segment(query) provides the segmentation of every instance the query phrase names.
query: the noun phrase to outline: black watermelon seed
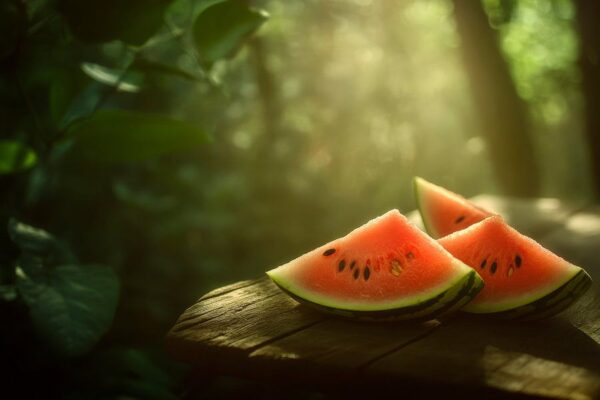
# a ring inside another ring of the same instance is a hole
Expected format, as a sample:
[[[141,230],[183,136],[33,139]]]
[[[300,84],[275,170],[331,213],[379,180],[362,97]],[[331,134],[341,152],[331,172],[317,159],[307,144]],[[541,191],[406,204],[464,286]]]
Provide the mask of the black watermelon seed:
[[[369,267],[365,267],[364,272],[363,271],[365,281],[369,279],[370,275],[370,271]]]
[[[521,266],[522,260],[520,256],[520,255],[517,254],[515,258],[515,264],[518,268],[519,267]]]
[[[460,216],[455,220],[455,224],[458,224],[462,222],[465,218],[465,217],[466,216],[462,215]]]
[[[494,274],[496,271],[497,267],[497,263],[494,261],[491,265],[490,269],[492,274]]]
[[[353,276],[355,280],[358,279],[359,275],[360,274],[359,269],[355,269],[357,270],[354,270]]]
[[[342,272],[344,269],[346,265],[346,264],[345,260],[341,260],[338,265],[338,268],[339,272]]]
[[[484,269],[487,263],[487,259],[485,259],[481,262],[480,267],[482,269]]]
[[[336,251],[336,249],[335,248],[331,248],[327,250],[322,254],[325,256],[329,256],[335,253]]]
[[[406,257],[409,261],[410,260],[414,259],[415,256],[414,255],[410,250],[406,255]]]
[[[352,270],[354,269],[356,264],[356,260],[353,260],[350,265],[350,269]]]

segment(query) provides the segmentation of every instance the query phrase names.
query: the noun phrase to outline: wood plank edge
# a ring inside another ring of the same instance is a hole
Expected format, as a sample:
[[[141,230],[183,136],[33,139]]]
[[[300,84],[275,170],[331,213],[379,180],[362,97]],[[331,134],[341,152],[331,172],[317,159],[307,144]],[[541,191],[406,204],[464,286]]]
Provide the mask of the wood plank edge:
[[[309,323],[268,339],[260,343],[248,348],[244,348],[227,345],[216,345],[210,341],[204,342],[193,342],[190,346],[190,341],[171,329],[167,335],[165,341],[165,349],[168,355],[176,360],[192,364],[198,364],[198,360],[204,361],[209,360],[217,365],[221,363],[225,365],[232,363],[246,361],[252,353],[256,351],[263,346],[268,345],[276,341],[323,322],[327,320],[328,316],[323,317]]]
[[[262,277],[253,279],[245,280],[233,283],[210,291],[198,299],[194,304],[196,304],[199,302],[226,294],[234,291],[240,289],[255,285],[264,281],[268,277]]]
[[[191,305],[184,310],[177,319],[173,327],[174,328],[181,324],[198,316],[195,310],[202,302],[211,299],[231,293],[237,290],[244,289],[263,283],[266,278],[259,278],[257,279],[242,281],[211,291],[201,297]]]

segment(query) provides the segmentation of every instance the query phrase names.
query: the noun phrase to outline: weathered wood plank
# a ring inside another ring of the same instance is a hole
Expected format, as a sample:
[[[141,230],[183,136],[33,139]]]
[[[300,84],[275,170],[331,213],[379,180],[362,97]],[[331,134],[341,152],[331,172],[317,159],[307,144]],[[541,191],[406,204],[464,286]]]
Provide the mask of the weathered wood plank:
[[[184,312],[178,319],[172,331],[180,331],[197,324],[207,319],[217,316],[226,312],[230,309],[238,306],[242,307],[247,301],[255,298],[257,291],[261,292],[265,296],[278,293],[273,286],[264,280],[257,279],[253,281],[251,285],[240,287],[231,291],[223,291],[221,296],[211,296],[211,292],[201,298],[193,305],[188,308]]]
[[[257,346],[294,332],[326,318],[324,315],[301,306],[283,293],[268,278],[262,278],[249,286],[245,286],[218,296],[199,301],[183,314],[167,336],[167,348],[173,357],[183,361],[195,362],[203,361],[205,355],[225,355],[242,358],[246,356],[248,351]]]
[[[580,330],[593,340],[600,345],[600,291],[598,283],[597,281],[580,300],[570,309],[565,313],[572,325]]]
[[[535,357],[525,353],[506,352],[493,348],[487,348],[484,359],[488,360],[484,368],[493,372],[486,374],[485,384],[509,391],[532,394],[546,397],[580,399],[592,399],[597,397],[600,389],[599,376],[587,369],[564,364],[559,362]]]
[[[510,392],[516,391],[532,395],[562,398],[594,398],[600,394],[600,348],[596,342],[564,320],[556,319],[544,322],[519,324],[468,318],[461,318],[437,330],[429,336],[376,361],[365,368],[365,373],[374,378],[391,377],[423,382],[433,379],[440,384],[471,389],[490,387]]]
[[[589,206],[571,216],[560,229],[555,230],[540,240],[542,244],[569,261],[586,269],[594,281],[590,290],[566,313],[572,324],[584,332],[600,344],[600,259],[599,255],[600,245],[600,206]]]
[[[338,380],[356,380],[361,366],[375,359],[409,344],[425,336],[441,325],[435,320],[420,324],[403,323],[364,323],[332,319],[303,330],[261,347],[250,354],[250,363],[267,368],[276,359],[279,373],[283,376],[312,381],[337,379]],[[269,373],[273,374],[272,368]]]
[[[252,280],[245,280],[237,282],[221,287],[215,289],[207,293],[200,298],[199,301],[203,301],[213,297],[217,297],[222,295],[233,291],[239,289],[256,284],[260,279],[254,279]]]

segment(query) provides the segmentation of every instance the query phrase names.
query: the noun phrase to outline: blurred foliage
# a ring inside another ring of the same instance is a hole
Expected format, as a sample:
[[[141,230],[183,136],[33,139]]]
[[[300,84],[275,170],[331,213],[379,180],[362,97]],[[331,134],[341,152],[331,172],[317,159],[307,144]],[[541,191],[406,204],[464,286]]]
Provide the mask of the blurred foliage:
[[[243,2],[227,1],[222,1],[207,7],[195,20],[193,27],[193,35],[197,50],[203,63],[209,66],[218,60],[232,56],[238,49],[244,38],[253,33],[267,20],[268,16],[267,12],[251,9]],[[223,19],[227,19],[230,24],[222,24]]]
[[[542,1],[528,0],[514,1],[486,0],[485,3],[492,16],[499,13],[492,10],[508,9],[511,16],[510,23],[501,23],[496,25],[499,30],[500,40],[511,66],[513,77],[520,95],[529,103],[534,126],[534,138],[541,168],[545,172],[543,176],[546,193],[555,196],[568,196],[569,192],[581,195],[589,195],[589,169],[588,156],[581,126],[582,101],[580,87],[580,74],[577,63],[579,51],[579,42],[574,24],[575,6],[570,0],[558,0]],[[569,149],[568,153],[564,154],[564,149]]]
[[[216,282],[201,260],[203,243],[188,244],[185,239],[206,230],[205,221],[223,225],[222,219],[205,210],[200,197],[212,172],[206,161],[215,151],[203,148],[211,142],[203,116],[179,111],[182,99],[201,89],[207,98],[225,99],[210,70],[212,64],[235,55],[266,20],[266,12],[242,2],[164,1],[34,1],[26,3],[17,0],[1,4],[2,40],[0,44],[3,138],[0,142],[0,173],[3,191],[0,223],[6,227],[0,241],[3,250],[0,262],[0,299],[4,317],[12,320],[1,336],[2,353],[19,360],[9,373],[16,389],[32,374],[42,374],[40,385],[22,387],[22,397],[123,398],[175,399],[181,369],[154,355],[175,315],[202,290]],[[216,7],[226,7],[224,12],[211,12]],[[78,372],[79,365],[85,365],[85,373]]]
[[[82,398],[174,398],[183,370],[160,355],[163,337],[181,311],[207,290],[238,279],[251,278],[391,208],[412,209],[411,176],[421,175],[468,195],[498,191],[490,170],[486,148],[477,127],[457,49],[459,43],[449,1],[340,0],[289,2],[273,0],[137,0],[133,1],[7,0],[0,7],[0,189],[0,247],[0,305],[6,322],[1,329],[1,351],[16,362],[7,376],[31,396]],[[573,7],[569,1],[485,0],[491,25],[496,28],[520,92],[536,121],[536,141],[544,169],[545,195],[587,197],[587,163],[580,135],[580,109]],[[27,385],[32,376],[40,383]]]
[[[37,160],[37,154],[28,146],[20,142],[11,140],[2,140],[0,143],[0,174],[9,174],[30,168],[36,164]]]
[[[193,148],[207,141],[207,137],[205,133],[197,129],[194,125],[163,116],[120,110],[99,110],[88,118],[74,125],[69,133],[74,142],[73,152],[79,157],[99,162],[137,162],[146,160],[187,148]]]
[[[76,0],[58,0],[57,8],[74,35],[79,39],[85,42],[100,43],[118,39],[126,43],[139,46],[148,40],[161,26],[163,22],[163,15],[172,0],[130,0],[126,1],[114,0],[93,0],[84,2]]]

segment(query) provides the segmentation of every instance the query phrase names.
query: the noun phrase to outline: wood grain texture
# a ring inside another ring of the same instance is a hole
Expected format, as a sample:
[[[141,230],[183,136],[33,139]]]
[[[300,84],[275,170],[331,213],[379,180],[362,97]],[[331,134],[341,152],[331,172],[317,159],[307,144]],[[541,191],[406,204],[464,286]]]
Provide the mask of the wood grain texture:
[[[198,301],[203,301],[213,297],[217,297],[222,295],[233,291],[239,289],[256,284],[258,280],[254,279],[255,280],[247,280],[241,281],[221,287],[213,290],[202,296]]]
[[[600,344],[600,217],[600,206],[589,206],[568,218],[562,226],[554,230],[540,240],[542,244],[567,260],[585,269],[590,275],[594,283],[590,289],[568,312],[569,318],[573,325],[584,332]]]
[[[231,357],[245,357],[248,351],[255,347],[273,340],[320,321],[325,318],[322,314],[303,307],[283,293],[268,278],[262,278],[242,287],[215,297],[206,297],[184,312],[167,336],[167,349],[176,359],[192,362],[203,360],[205,356],[225,354]]]
[[[450,322],[426,337],[369,365],[364,372],[374,377],[386,376],[390,378],[399,376],[419,382],[425,382],[434,375],[437,383],[451,387],[474,389],[490,387],[509,392],[517,391],[528,394],[564,398],[594,398],[600,394],[600,348],[596,342],[563,319],[555,319],[543,322],[522,324],[464,317]]]
[[[295,333],[260,348],[250,354],[251,361],[264,367],[268,366],[272,360],[277,360],[282,376],[311,381],[342,380],[355,381],[361,372],[361,367],[375,359],[397,350],[429,334],[439,326],[441,322],[434,320],[419,324],[403,323],[365,323],[331,319]]]
[[[442,322],[434,321],[425,324],[395,323],[359,323],[330,317],[298,304],[285,295],[266,278],[241,282],[210,292],[183,313],[167,336],[167,350],[176,358],[193,364],[200,369],[274,381],[335,386],[343,382],[348,393],[369,393],[369,382],[376,382],[383,387],[402,388],[403,393],[453,394],[469,398],[553,398],[586,399],[600,398],[600,290],[595,283],[585,296],[560,317],[540,322],[513,323],[463,316]],[[600,279],[600,207],[590,207],[577,211],[578,206],[568,206],[549,200],[531,202],[481,197],[480,203],[496,210],[504,206],[503,213],[519,223],[514,225],[566,259],[587,269],[597,283]]]

